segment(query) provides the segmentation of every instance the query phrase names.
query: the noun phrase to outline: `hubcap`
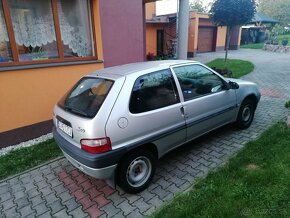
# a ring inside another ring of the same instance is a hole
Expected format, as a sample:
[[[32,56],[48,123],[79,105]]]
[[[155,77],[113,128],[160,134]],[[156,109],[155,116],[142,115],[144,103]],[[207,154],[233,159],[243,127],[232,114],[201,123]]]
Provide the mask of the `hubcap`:
[[[127,170],[127,175],[126,175],[128,183],[132,186],[134,187],[138,187],[143,185],[147,181],[151,174],[152,170],[152,166],[150,160],[146,157],[142,156],[137,158],[132,161]]]
[[[251,116],[251,109],[249,105],[247,105],[243,110],[242,115],[242,119],[244,122],[248,122]]]

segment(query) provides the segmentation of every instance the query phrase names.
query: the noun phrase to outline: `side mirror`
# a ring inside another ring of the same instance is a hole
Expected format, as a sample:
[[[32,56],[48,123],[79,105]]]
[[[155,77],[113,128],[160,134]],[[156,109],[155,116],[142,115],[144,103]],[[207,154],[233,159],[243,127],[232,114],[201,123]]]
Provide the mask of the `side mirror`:
[[[229,81],[228,83],[229,89],[239,89],[239,85],[235,82]]]

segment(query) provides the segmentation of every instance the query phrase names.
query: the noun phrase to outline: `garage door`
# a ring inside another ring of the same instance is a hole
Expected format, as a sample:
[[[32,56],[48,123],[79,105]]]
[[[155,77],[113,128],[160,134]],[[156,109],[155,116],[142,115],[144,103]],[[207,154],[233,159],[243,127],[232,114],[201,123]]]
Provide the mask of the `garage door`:
[[[215,32],[215,28],[213,27],[199,27],[198,38],[198,52],[207,52],[214,51],[214,45],[213,45],[215,37],[214,36]]]

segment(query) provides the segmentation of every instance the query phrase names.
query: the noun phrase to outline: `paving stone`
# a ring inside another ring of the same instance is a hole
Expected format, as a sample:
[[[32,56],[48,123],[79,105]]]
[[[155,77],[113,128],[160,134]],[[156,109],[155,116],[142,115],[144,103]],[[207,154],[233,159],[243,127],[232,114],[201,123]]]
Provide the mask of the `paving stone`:
[[[145,202],[147,202],[155,196],[157,195],[150,192],[149,191],[148,189],[145,190],[143,192],[139,193],[139,196],[143,198]],[[172,185],[171,183],[170,187]]]
[[[12,198],[12,194],[10,192],[6,192],[1,194],[0,195],[0,203],[4,202]]]
[[[69,201],[68,200],[73,198],[73,196],[67,192],[64,192],[58,195],[58,196],[61,200],[63,202]]]
[[[104,205],[106,206],[100,207],[101,212],[102,211],[105,211],[108,217],[111,217],[120,212],[121,212],[121,209],[117,208],[112,204],[114,203],[110,203],[108,204]]]
[[[58,212],[53,215],[54,218],[70,218],[73,216],[68,215],[67,211],[65,210],[67,209],[64,209]]]
[[[4,211],[6,217],[8,218],[12,217],[15,218],[13,217],[17,218],[15,217],[21,217],[20,212],[19,214],[16,210],[16,207],[13,207],[9,209]]]
[[[70,212],[69,211],[69,215],[71,215],[72,217],[83,218],[81,217],[86,217],[89,215],[87,213],[83,212],[82,208],[81,207],[77,207],[79,208],[76,208]]]
[[[30,203],[31,201],[32,207],[34,207],[39,204],[44,203],[44,200],[42,199],[40,193],[39,195],[29,198]]]
[[[51,211],[51,214],[54,214],[58,212],[63,209],[63,206],[60,201],[55,201],[49,204],[47,204],[47,205]]]
[[[14,200],[17,200],[21,198],[26,197],[26,193],[22,190],[19,191],[15,193],[14,194]]]
[[[14,199],[12,198],[8,199],[10,200],[5,200],[5,201],[1,203],[2,207],[2,210],[5,211],[13,207],[18,206],[14,203]]]
[[[141,214],[140,213],[137,209],[131,213],[126,217],[129,218],[141,218],[144,216]]]
[[[18,183],[20,184],[16,184],[12,186],[11,187],[11,192],[14,194],[15,193],[23,190],[22,184]]]
[[[57,197],[56,197],[55,193],[52,192],[52,193],[42,197],[46,202],[48,204],[50,204],[56,201],[61,200]]]
[[[17,203],[17,209],[20,209],[28,205],[30,205],[30,201],[29,203],[27,196],[20,198],[14,201],[15,203],[16,205]]]
[[[108,199],[115,205],[113,206],[117,206],[126,200],[126,199],[120,196],[118,192],[113,193],[112,195],[108,196]]]
[[[61,184],[57,186],[53,188],[53,189],[57,195],[61,195],[60,194],[67,191],[67,189]]]
[[[148,204],[143,200],[145,199],[141,198],[139,199],[132,204],[134,206],[137,208],[138,208],[139,212],[142,213],[148,210],[148,209],[152,206]]]
[[[141,197],[137,195],[134,195],[128,194],[127,193],[121,196],[124,197],[128,200],[130,204],[134,203],[136,201],[141,198]]]
[[[131,205],[127,200],[124,201],[117,206],[115,207],[120,209],[122,210],[124,215],[126,216],[130,213],[136,209],[136,208]]]
[[[5,182],[1,183],[0,184],[0,198],[1,196],[1,195],[8,192],[9,190],[9,183]]]
[[[82,205],[78,204],[74,198],[72,198],[64,202],[61,203],[65,206],[66,206],[68,212],[70,212],[81,206]]]
[[[41,215],[51,210],[49,210],[49,209],[44,202],[42,202],[38,204],[34,207],[33,208],[36,212],[37,216]]]
[[[49,212],[51,211],[48,211],[36,217],[39,218],[45,218],[52,217],[51,213]]]
[[[163,200],[166,196],[170,194],[171,193],[163,189],[159,186],[157,186],[152,192],[156,194],[156,196],[157,194],[159,198]]]
[[[100,210],[99,209],[97,205],[93,205],[93,206],[87,209],[86,212],[88,213],[91,218],[100,217],[98,218],[103,217],[107,217],[107,214]]]
[[[20,209],[18,209],[18,211],[21,215],[21,217],[32,217],[32,214],[35,214],[35,212],[36,211],[32,210],[31,205],[28,205]]]

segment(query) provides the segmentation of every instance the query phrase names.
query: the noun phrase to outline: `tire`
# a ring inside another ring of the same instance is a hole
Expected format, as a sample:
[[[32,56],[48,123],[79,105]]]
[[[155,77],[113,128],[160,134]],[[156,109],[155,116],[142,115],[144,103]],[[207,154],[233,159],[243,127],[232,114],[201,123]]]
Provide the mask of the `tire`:
[[[146,189],[150,183],[152,179],[155,172],[155,163],[156,159],[152,153],[146,150],[137,150],[133,152],[126,155],[121,161],[118,168],[117,173],[117,183],[125,192],[133,194],[138,193]]]
[[[235,124],[239,129],[247,129],[251,124],[253,120],[256,107],[256,103],[254,100],[250,99],[246,99],[242,102],[238,115],[237,120]]]

